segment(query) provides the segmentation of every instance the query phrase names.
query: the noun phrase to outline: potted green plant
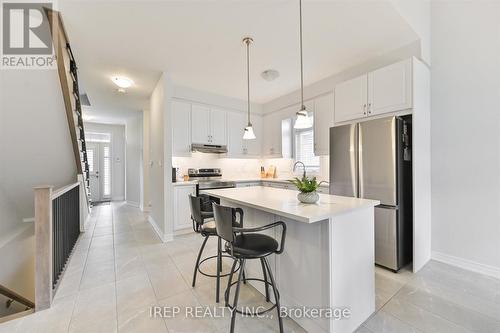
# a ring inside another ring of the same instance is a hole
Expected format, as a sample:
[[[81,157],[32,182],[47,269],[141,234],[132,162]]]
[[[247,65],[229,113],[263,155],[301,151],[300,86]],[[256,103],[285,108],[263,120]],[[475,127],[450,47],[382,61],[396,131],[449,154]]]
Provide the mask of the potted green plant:
[[[288,181],[295,185],[300,192],[297,196],[298,200],[303,203],[310,204],[316,203],[319,199],[319,195],[317,192],[317,188],[323,183],[327,183],[324,181],[318,182],[316,177],[309,178],[305,175],[300,179],[297,177]]]

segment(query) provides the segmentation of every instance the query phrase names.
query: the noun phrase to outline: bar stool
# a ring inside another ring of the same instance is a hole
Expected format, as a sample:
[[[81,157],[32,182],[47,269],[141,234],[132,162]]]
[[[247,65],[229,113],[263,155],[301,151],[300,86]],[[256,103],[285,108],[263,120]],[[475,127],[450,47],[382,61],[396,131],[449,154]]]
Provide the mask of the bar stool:
[[[226,251],[235,258],[229,278],[227,288],[225,294],[225,305],[231,309],[231,324],[230,333],[234,332],[236,312],[248,316],[259,316],[276,308],[277,309],[280,333],[283,333],[283,322],[280,313],[279,293],[271,270],[267,258],[270,254],[281,254],[284,249],[286,234],[286,224],[281,221],[272,223],[264,226],[253,228],[243,228],[234,226],[235,216],[235,211],[242,209],[238,208],[226,207],[213,202],[213,207],[216,229],[218,236],[226,241]],[[239,296],[240,287],[242,280],[263,282],[265,286],[266,301],[270,303],[269,291],[268,289],[270,285],[273,290],[275,302],[269,309],[254,313],[245,312],[237,308]],[[263,279],[253,278],[245,278],[243,274],[246,261],[249,259],[260,259],[263,275]],[[273,238],[258,232],[278,227],[282,227],[280,244]],[[229,304],[231,287],[236,283],[236,289],[233,304]],[[232,283],[232,276],[235,272],[237,263],[239,263],[239,268],[238,281]]]
[[[230,273],[222,274],[222,257],[233,258],[228,255],[223,255],[222,242],[216,231],[215,223],[213,220],[214,215],[213,211],[206,211],[201,208],[205,206],[203,202],[203,197],[198,196],[194,196],[190,194],[189,199],[191,213],[191,217],[194,231],[202,235],[204,239],[199,251],[194,269],[192,287],[195,287],[197,274],[198,272],[204,276],[216,278],[216,302],[219,303],[220,285],[220,278],[234,273]],[[202,260],[200,260],[208,239],[212,236],[218,237],[218,244],[217,255],[210,256]],[[215,275],[206,273],[201,270],[200,267],[205,261],[216,258],[217,258],[217,271]],[[236,222],[236,214],[234,218],[235,227],[243,227],[243,211],[240,209],[234,212],[239,215],[239,222]]]

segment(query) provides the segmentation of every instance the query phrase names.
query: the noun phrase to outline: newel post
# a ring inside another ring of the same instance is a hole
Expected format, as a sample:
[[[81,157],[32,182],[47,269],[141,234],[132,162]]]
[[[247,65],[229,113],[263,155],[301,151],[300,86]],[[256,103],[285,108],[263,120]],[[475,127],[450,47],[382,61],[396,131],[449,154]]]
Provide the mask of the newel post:
[[[53,279],[52,274],[52,214],[52,186],[40,186],[34,188],[35,202],[35,307],[36,311],[46,309],[51,306],[52,298],[52,283]]]

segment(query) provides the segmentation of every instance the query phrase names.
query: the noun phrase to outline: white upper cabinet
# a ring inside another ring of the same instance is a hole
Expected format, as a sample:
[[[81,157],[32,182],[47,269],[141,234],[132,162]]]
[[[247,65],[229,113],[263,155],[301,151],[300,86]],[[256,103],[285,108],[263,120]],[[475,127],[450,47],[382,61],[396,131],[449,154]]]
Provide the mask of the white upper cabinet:
[[[334,93],[329,93],[319,97],[314,100],[314,153],[316,156],[325,155],[329,155],[329,128],[334,126]]]
[[[368,74],[368,115],[374,115],[397,111],[412,108],[412,89],[411,60],[409,59],[374,71]]]
[[[191,115],[191,104],[189,103],[177,101],[172,101],[172,122],[173,126],[172,133],[172,150],[173,156],[191,156],[191,123],[190,119]]]
[[[341,83],[335,87],[335,123],[361,118],[367,115],[367,87],[368,75],[363,75]]]
[[[191,111],[191,133],[192,143],[203,144],[210,144],[210,108],[202,105],[193,104]]]
[[[411,58],[379,69],[369,73],[341,83],[335,87],[335,113],[334,121],[337,123],[387,113],[400,111],[412,108],[412,69]]]
[[[280,111],[263,116],[263,132],[262,155],[269,157],[281,157],[282,155],[281,147],[282,139],[282,120]]]
[[[247,122],[246,115],[242,113],[236,112],[227,112],[228,137],[228,156],[233,157],[239,157],[244,155],[244,147],[243,132]]]
[[[197,104],[192,104],[191,115],[191,133],[192,143],[201,144],[226,145],[226,111],[219,109]]]
[[[211,129],[210,134],[210,143],[216,145],[227,145],[227,135],[226,130],[227,126],[226,121],[226,111],[219,109],[211,108],[210,117],[210,125]]]

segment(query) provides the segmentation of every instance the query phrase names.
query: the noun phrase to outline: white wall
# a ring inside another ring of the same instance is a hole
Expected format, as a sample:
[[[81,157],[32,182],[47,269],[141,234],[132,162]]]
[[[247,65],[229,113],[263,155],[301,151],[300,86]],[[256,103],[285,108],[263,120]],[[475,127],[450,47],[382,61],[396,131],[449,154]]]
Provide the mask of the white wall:
[[[493,1],[435,1],[432,5],[432,117],[432,248],[434,257],[500,276],[500,114],[499,109],[500,87],[500,3]]]
[[[34,217],[34,204],[33,187],[46,184],[58,187],[67,185],[76,181],[76,165],[59,79],[56,70],[0,70],[0,186],[15,207],[17,213],[20,219]]]
[[[191,102],[195,102],[213,105],[219,107],[238,111],[247,112],[247,101],[211,93],[190,88],[181,86],[174,86],[173,93],[174,98],[186,100]],[[262,114],[263,111],[262,104],[255,103],[251,102],[251,113]]]
[[[418,57],[429,66],[431,63],[431,17],[431,0],[391,0],[393,4],[400,14],[407,22],[411,26],[414,31],[420,38],[420,53]]]
[[[150,160],[149,181],[149,195],[151,204],[150,211],[150,216],[154,227],[164,241],[172,240],[173,234],[173,189],[171,176],[172,160],[172,139],[171,104],[173,89],[170,79],[167,73],[163,73],[158,82],[150,98],[149,119],[149,156]]]
[[[34,301],[35,297],[34,291],[35,287],[34,256],[35,252],[34,225],[32,223],[21,226],[9,241],[0,246],[0,283],[10,289],[29,299]]]
[[[14,205],[12,201],[8,198],[0,186],[0,248],[2,243],[2,238],[9,234],[14,230],[21,226],[22,220],[18,215]]]
[[[112,169],[112,182],[111,199],[115,201],[125,200],[125,126],[121,125],[101,124],[89,122],[84,122],[85,132],[94,132],[111,133],[111,137]]]
[[[150,168],[151,170],[150,161],[150,114],[149,110],[143,110],[143,126],[142,133],[143,137],[142,166],[143,176],[142,197],[140,201],[140,207],[142,211],[149,211],[151,206],[150,197]]]
[[[143,175],[142,146],[143,137],[142,133],[143,127],[142,120],[142,114],[140,114],[135,117],[129,118],[126,124],[126,194],[125,194],[127,203],[139,207],[141,200],[141,194],[143,183],[142,179]]]

